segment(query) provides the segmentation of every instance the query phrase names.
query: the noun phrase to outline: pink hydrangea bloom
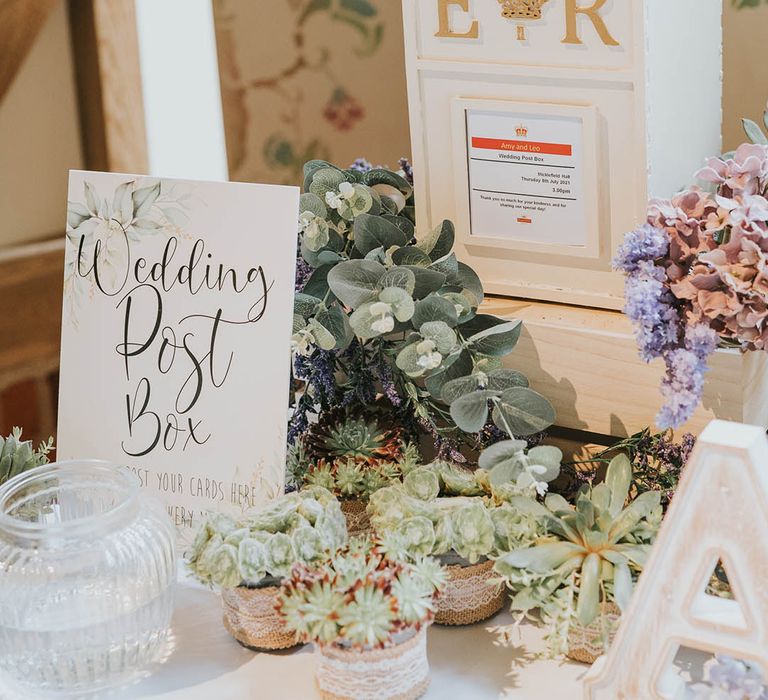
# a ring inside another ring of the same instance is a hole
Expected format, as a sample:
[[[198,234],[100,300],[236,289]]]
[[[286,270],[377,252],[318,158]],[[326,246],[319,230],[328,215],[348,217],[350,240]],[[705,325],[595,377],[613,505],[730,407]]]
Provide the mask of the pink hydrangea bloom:
[[[627,274],[627,312],[636,324],[641,353],[646,360],[662,356],[667,366],[667,376],[661,391],[666,403],[659,415],[661,427],[678,426],[690,416],[700,399],[707,354],[715,348],[713,342],[701,343],[695,351],[691,345],[691,337],[725,338],[735,341],[745,350],[768,350],[768,146],[744,144],[729,158],[711,158],[697,175],[699,179],[717,186],[713,194],[694,186],[670,199],[654,199],[648,204],[647,227],[629,234],[623,255],[617,257],[617,267]],[[659,247],[649,244],[655,239],[654,231],[666,234],[669,244],[659,256]],[[654,290],[653,304],[645,303],[642,298],[654,284],[664,286]],[[639,251],[629,265],[627,251]]]

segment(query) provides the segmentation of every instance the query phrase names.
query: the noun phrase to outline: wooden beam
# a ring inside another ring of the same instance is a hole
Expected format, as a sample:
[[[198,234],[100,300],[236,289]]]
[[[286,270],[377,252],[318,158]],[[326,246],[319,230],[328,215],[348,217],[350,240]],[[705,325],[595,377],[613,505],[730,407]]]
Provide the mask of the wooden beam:
[[[64,241],[62,236],[56,240],[45,243],[4,249],[0,254],[0,317],[6,319],[8,331],[0,334],[0,391],[20,381],[41,379],[58,368],[61,324],[61,302],[64,260]]]
[[[0,0],[0,102],[2,100],[15,78],[28,53],[58,0]]]
[[[88,169],[141,174],[147,173],[148,164],[138,40],[134,0],[69,0],[71,33],[76,69],[83,144]]]

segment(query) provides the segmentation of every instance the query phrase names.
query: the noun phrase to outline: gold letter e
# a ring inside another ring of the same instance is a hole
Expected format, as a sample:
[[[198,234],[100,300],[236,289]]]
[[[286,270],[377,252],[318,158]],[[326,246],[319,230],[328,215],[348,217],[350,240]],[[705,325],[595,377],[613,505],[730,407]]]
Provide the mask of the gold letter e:
[[[477,20],[473,20],[472,24],[467,32],[463,33],[453,32],[450,26],[449,9],[450,5],[457,5],[465,12],[469,12],[469,0],[438,0],[438,6],[439,30],[434,36],[444,38],[456,38],[477,39],[479,35],[479,25]]]

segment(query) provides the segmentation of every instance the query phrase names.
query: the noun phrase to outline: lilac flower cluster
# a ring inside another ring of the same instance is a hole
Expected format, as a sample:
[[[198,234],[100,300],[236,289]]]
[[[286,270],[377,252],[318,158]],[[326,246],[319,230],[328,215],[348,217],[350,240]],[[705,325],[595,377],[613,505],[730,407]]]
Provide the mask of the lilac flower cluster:
[[[293,374],[294,379],[304,383],[305,387],[293,410],[289,425],[288,436],[289,444],[294,444],[296,439],[306,430],[309,424],[309,414],[317,412],[318,408],[325,410],[336,405],[338,400],[335,376],[335,361],[334,352],[317,350],[310,356],[296,355],[294,359]]]
[[[768,700],[768,693],[762,673],[759,667],[753,664],[722,655],[717,655],[705,664],[705,682],[695,684],[691,687],[693,700]]]
[[[661,428],[678,427],[688,420],[700,402],[708,358],[717,347],[718,336],[711,328],[703,324],[688,326],[679,311],[679,302],[669,289],[666,269],[656,262],[668,255],[670,241],[667,231],[646,224],[628,235],[616,255],[614,266],[625,273],[625,312],[635,326],[637,343],[642,360],[648,362],[661,357],[666,364],[666,374],[660,389],[665,402],[656,419]]]
[[[349,169],[354,170],[358,172],[363,174],[368,172],[372,170],[374,166],[367,159],[363,158],[357,158],[349,167]]]
[[[686,327],[685,333],[684,346],[674,350],[664,357],[667,367],[667,373],[662,383],[661,392],[665,402],[656,419],[657,423],[662,427],[679,427],[692,415],[701,400],[704,383],[704,376],[708,369],[708,359],[718,346],[718,336],[714,330],[704,325]]]
[[[381,384],[383,394],[393,406],[398,407],[402,406],[402,399],[398,392],[394,382],[394,375],[390,365],[383,356],[380,359],[376,369],[379,380]]]
[[[295,292],[301,292],[306,284],[309,278],[313,272],[313,268],[305,261],[300,252],[297,256],[296,266],[295,287]]]
[[[412,165],[407,157],[401,157],[399,161],[400,170],[407,181],[412,185],[414,184]]]

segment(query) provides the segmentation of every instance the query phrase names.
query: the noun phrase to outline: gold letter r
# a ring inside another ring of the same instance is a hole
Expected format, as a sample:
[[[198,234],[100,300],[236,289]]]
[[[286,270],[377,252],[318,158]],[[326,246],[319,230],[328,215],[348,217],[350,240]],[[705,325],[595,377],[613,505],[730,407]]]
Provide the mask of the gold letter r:
[[[582,14],[587,15],[604,44],[612,46],[620,46],[619,42],[612,37],[603,19],[598,13],[608,0],[597,0],[589,7],[577,5],[577,0],[566,0],[566,35],[562,43],[571,44],[581,44],[583,43],[578,34],[577,21],[577,15]]]

